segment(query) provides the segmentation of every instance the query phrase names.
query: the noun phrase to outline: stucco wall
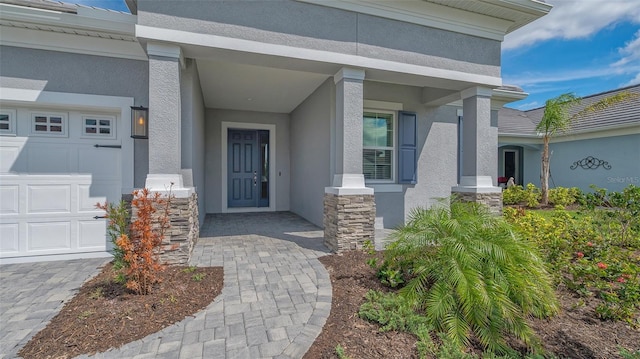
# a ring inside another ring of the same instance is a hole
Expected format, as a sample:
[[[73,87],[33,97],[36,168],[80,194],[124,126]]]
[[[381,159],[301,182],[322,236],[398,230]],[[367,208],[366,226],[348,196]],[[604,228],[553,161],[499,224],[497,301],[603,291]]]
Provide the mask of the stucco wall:
[[[5,46],[0,46],[0,87],[72,93],[133,97],[135,105],[141,105],[148,106],[148,63],[144,61],[107,57]],[[143,187],[148,171],[148,144],[146,140],[136,140],[134,150],[135,156],[134,179],[134,186]]]
[[[500,42],[458,33],[326,7],[286,0],[272,1],[214,1],[210,2],[188,1],[159,1],[139,0],[138,5],[138,22],[142,25],[229,37],[304,48],[322,50],[447,69],[496,76],[500,76]]]
[[[566,187],[578,187],[585,191],[590,191],[589,185],[594,184],[599,187],[614,191],[619,191],[630,184],[640,187],[640,134],[574,141],[553,143],[549,147],[553,153],[551,159],[551,173],[553,180],[552,185]],[[578,167],[573,170],[569,168],[575,162],[583,159],[588,156],[592,156],[600,160],[607,161],[611,168],[609,171],[601,166],[595,169],[585,169]],[[533,183],[539,186],[539,180]]]
[[[551,188],[560,186],[565,187],[578,187],[585,191],[592,191],[589,187],[591,184],[614,191],[619,191],[630,184],[640,186],[640,133],[630,135],[551,143],[549,148],[552,152],[551,161],[551,177],[549,183]],[[524,151],[523,168],[524,184],[532,183],[540,187],[540,168],[542,144],[539,151],[525,146]],[[612,168],[608,171],[601,166],[595,169],[584,169],[578,166],[575,170],[569,169],[574,162],[581,160],[588,156],[592,156],[600,160],[607,161]]]
[[[188,59],[186,69],[182,72],[181,81],[182,111],[181,143],[182,147],[181,155],[182,171],[186,186],[191,186],[195,187],[198,194],[198,205],[199,209],[200,223],[203,223],[204,217],[206,213],[205,206],[206,191],[204,169],[205,145],[205,130],[204,121],[205,111],[204,102],[199,79],[197,66],[195,61]]]
[[[415,207],[429,207],[440,198],[448,197],[451,193],[451,187],[457,184],[457,112],[455,107],[445,106],[434,108],[426,108],[420,103],[421,89],[413,87],[371,82],[365,82],[364,93],[365,99],[372,100],[402,103],[404,111],[416,112],[418,117],[417,125],[418,181],[415,185],[402,185],[402,192],[376,192],[376,215],[379,226],[381,221],[384,228],[392,228],[402,223]]]
[[[332,177],[330,170],[331,119],[335,116],[332,104],[335,100],[335,88],[332,79],[328,79],[311,95],[296,108],[291,114],[291,210],[302,217],[319,226],[323,227],[323,206],[324,188],[331,185]]]
[[[270,113],[214,109],[206,109],[205,114],[205,198],[206,196],[205,207],[207,213],[220,213],[222,209],[222,191],[227,189],[222,189],[222,148],[221,140],[222,122],[230,122],[272,124],[276,125],[276,197],[271,196],[270,201],[276,200],[276,211],[288,211],[290,207],[289,193],[290,183],[290,123],[288,114]]]

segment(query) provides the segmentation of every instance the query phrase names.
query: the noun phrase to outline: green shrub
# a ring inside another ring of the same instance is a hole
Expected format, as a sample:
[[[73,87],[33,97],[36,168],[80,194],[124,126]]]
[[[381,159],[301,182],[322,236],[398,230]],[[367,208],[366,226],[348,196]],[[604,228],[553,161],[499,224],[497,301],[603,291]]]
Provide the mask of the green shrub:
[[[508,205],[514,205],[519,204],[525,201],[525,192],[522,186],[518,185],[514,185],[503,190],[503,204]]]
[[[577,188],[558,187],[549,190],[549,203],[553,205],[566,207],[575,203],[576,201],[576,190],[581,191]]]
[[[530,183],[526,186],[524,201],[525,202],[527,207],[531,208],[535,208],[538,207],[540,199],[541,199],[541,193],[539,188],[538,188],[534,185]]]
[[[119,270],[125,267],[126,263],[124,259],[124,251],[117,243],[118,238],[124,235],[129,235],[130,214],[126,203],[121,200],[117,205],[112,203],[105,202],[104,204],[97,203],[96,208],[104,210],[106,213],[105,217],[108,219],[107,232],[113,245],[113,252],[114,260],[113,262],[114,270]]]
[[[472,333],[489,352],[504,353],[510,351],[504,336],[510,335],[520,339],[533,348],[537,344],[533,333],[525,321],[528,316],[545,317],[556,313],[558,308],[550,278],[542,262],[529,242],[521,240],[503,218],[492,215],[485,206],[474,203],[462,203],[454,200],[449,206],[437,205],[429,209],[416,209],[411,213],[409,221],[392,234],[396,242],[386,251],[383,265],[387,264],[388,268],[401,270],[408,278],[407,285],[400,290],[401,295],[415,308],[424,310],[428,325],[444,335],[454,345],[459,348],[469,344]]]

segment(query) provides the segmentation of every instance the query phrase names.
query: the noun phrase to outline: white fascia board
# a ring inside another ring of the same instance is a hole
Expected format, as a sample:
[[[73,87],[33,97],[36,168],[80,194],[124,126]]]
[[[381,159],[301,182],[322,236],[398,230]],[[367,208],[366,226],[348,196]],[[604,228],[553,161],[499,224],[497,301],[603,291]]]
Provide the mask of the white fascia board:
[[[495,40],[502,41],[508,29],[514,25],[514,21],[507,20],[422,1],[359,0],[297,0],[297,1],[336,8],[349,11],[407,22],[416,24]]]
[[[139,43],[135,41],[129,41],[100,38],[78,35],[6,26],[0,26],[0,31],[2,35],[0,38],[0,45],[56,51],[75,53],[100,56],[122,58],[147,61],[147,56]]]
[[[208,47],[250,53],[332,64],[349,67],[377,70],[418,76],[465,82],[492,87],[498,87],[502,85],[502,79],[498,77],[430,67],[371,58],[355,55],[260,42],[248,40],[205,34],[140,25],[136,25],[136,37],[143,40],[169,42],[177,44],[183,48],[187,46]]]
[[[640,134],[640,124],[632,124],[623,126],[611,127],[574,132],[570,131],[564,134],[557,135],[552,138],[550,142],[555,143],[568,142],[572,141],[594,139],[606,137],[613,137],[629,135]],[[537,135],[516,134],[510,133],[498,133],[499,142],[518,143],[523,143],[532,144],[530,143],[542,144],[542,137]]]
[[[49,10],[24,7],[7,4],[0,4],[0,20],[29,23],[41,26],[49,26],[70,29],[84,30],[124,36],[134,36],[134,26],[137,21],[137,17],[133,15],[78,7],[78,14],[72,14]]]

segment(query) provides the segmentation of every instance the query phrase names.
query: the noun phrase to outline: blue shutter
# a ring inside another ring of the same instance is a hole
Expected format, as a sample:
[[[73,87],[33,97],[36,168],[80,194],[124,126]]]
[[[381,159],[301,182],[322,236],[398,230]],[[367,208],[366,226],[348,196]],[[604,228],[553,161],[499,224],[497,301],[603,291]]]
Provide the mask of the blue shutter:
[[[417,145],[416,134],[417,116],[415,113],[405,112],[399,112],[398,131],[398,183],[416,184],[417,180],[416,167],[417,169]]]

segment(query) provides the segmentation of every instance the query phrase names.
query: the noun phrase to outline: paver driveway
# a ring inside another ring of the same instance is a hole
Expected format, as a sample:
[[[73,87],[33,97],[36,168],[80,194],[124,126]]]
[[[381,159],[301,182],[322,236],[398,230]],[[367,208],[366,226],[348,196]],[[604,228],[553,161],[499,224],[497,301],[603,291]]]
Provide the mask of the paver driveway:
[[[94,356],[102,358],[300,358],[308,349],[320,332],[330,312],[331,300],[331,285],[328,273],[317,258],[328,253],[322,242],[323,231],[290,212],[263,213],[208,215],[201,229],[201,237],[194,249],[191,264],[199,266],[223,266],[225,274],[223,291],[219,297],[204,310],[189,318],[142,339]],[[6,331],[0,327],[0,336]]]

